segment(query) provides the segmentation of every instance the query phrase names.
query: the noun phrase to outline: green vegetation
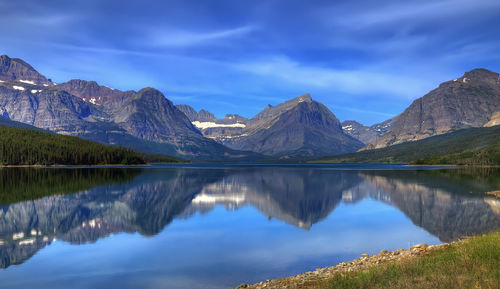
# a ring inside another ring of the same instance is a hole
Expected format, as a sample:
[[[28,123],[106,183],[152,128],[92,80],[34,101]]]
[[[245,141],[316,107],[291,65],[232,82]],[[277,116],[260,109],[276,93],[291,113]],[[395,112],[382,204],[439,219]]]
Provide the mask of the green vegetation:
[[[145,162],[150,163],[185,163],[190,161],[180,159],[175,157],[166,155],[158,154],[151,154],[138,152],[138,153]]]
[[[142,164],[146,162],[135,152],[130,149],[120,147],[106,146],[75,137],[69,136],[58,135],[40,131],[10,127],[0,127],[0,165],[88,165],[111,164],[122,164],[126,165],[135,164]]]
[[[500,165],[500,141],[484,148],[473,150],[467,150],[463,152],[458,153],[454,153],[442,156],[434,156],[414,161],[413,164],[420,165],[435,165],[439,164],[448,165],[459,165],[492,166],[496,166]]]
[[[384,148],[334,156],[321,158],[312,162],[337,163],[402,163],[435,164],[494,165],[500,165],[500,126],[495,126],[486,128],[470,128],[432,137],[417,141],[400,144]]]
[[[70,169],[58,168],[54,169],[32,168],[0,168],[0,204],[6,204],[38,199],[46,196],[70,194],[90,189],[97,186],[125,182],[130,181],[140,173],[141,169],[123,168],[92,168]]]
[[[327,289],[340,288],[486,288],[498,288],[500,281],[500,231],[467,240],[439,250],[432,251],[427,255],[410,259],[401,260],[395,263],[379,265],[364,271],[337,274],[327,282],[310,287],[315,288],[323,288]]]

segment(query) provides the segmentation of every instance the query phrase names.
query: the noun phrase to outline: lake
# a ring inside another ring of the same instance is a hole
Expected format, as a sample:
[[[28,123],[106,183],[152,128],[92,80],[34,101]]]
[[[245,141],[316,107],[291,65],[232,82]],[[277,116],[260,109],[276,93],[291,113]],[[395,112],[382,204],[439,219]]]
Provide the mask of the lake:
[[[393,165],[290,165],[193,164],[181,166],[158,165],[140,168],[0,168],[0,281],[3,288],[225,288],[298,274],[359,257],[361,253],[376,254],[382,249],[406,248],[417,243],[437,244],[457,239],[462,236],[482,233],[500,228],[500,200],[483,193],[500,189],[500,171],[496,169],[471,169],[412,167]]]

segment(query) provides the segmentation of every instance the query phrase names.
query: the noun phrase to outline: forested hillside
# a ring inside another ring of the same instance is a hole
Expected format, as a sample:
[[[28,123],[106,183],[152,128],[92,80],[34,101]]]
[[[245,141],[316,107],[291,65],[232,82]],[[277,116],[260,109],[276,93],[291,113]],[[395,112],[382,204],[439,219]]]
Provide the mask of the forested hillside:
[[[351,162],[378,162],[401,163],[430,164],[484,165],[500,165],[500,126],[475,128],[459,130],[454,132],[428,138],[418,141],[409,142],[378,149],[364,151],[319,159],[315,162],[331,162],[338,163],[342,162],[346,163]]]
[[[0,165],[87,165],[110,164],[145,164],[144,159],[137,153],[132,150],[121,147],[106,146],[75,137],[59,135],[27,129],[11,127],[0,126]]]

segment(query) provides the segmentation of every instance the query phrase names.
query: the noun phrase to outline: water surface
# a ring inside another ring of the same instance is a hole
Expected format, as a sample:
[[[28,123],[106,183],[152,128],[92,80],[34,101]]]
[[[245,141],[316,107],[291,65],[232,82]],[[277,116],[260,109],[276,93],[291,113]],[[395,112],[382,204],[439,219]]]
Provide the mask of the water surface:
[[[1,288],[224,288],[292,275],[356,258],[362,253],[376,254],[382,249],[406,248],[417,243],[435,244],[500,228],[500,201],[482,193],[500,188],[500,172],[494,169],[475,170],[418,168],[387,165],[273,165],[197,164],[186,166],[156,166],[147,168],[0,169],[0,268]]]

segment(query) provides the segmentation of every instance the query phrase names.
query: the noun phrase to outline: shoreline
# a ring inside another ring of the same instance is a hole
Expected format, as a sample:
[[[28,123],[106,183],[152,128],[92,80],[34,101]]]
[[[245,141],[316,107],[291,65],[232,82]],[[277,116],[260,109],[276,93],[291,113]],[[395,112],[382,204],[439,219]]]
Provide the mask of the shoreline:
[[[320,268],[293,276],[263,281],[253,284],[248,284],[244,283],[233,288],[235,289],[265,289],[300,288],[320,288],[330,280],[337,276],[344,276],[348,274],[366,271],[374,267],[384,264],[394,264],[401,261],[412,260],[421,256],[426,255],[434,251],[441,250],[453,246],[459,245],[475,237],[464,237],[456,241],[449,242],[436,245],[428,245],[423,243],[412,246],[408,249],[398,249],[393,251],[381,250],[379,254],[374,255],[362,254],[359,258],[337,264],[333,266]]]
[[[111,167],[151,167],[152,165],[159,164],[185,164],[185,162],[161,162],[157,163],[135,164],[110,164],[88,165],[83,164],[67,165],[57,165],[59,164],[53,165],[0,165],[0,168],[68,168],[83,167],[88,168]]]
[[[136,164],[132,165],[120,164],[112,164],[92,165],[87,165],[81,164],[83,165],[0,165],[0,168],[62,168],[69,167],[67,168],[76,167],[114,167],[131,166],[129,167],[136,166],[151,166],[151,164]]]

